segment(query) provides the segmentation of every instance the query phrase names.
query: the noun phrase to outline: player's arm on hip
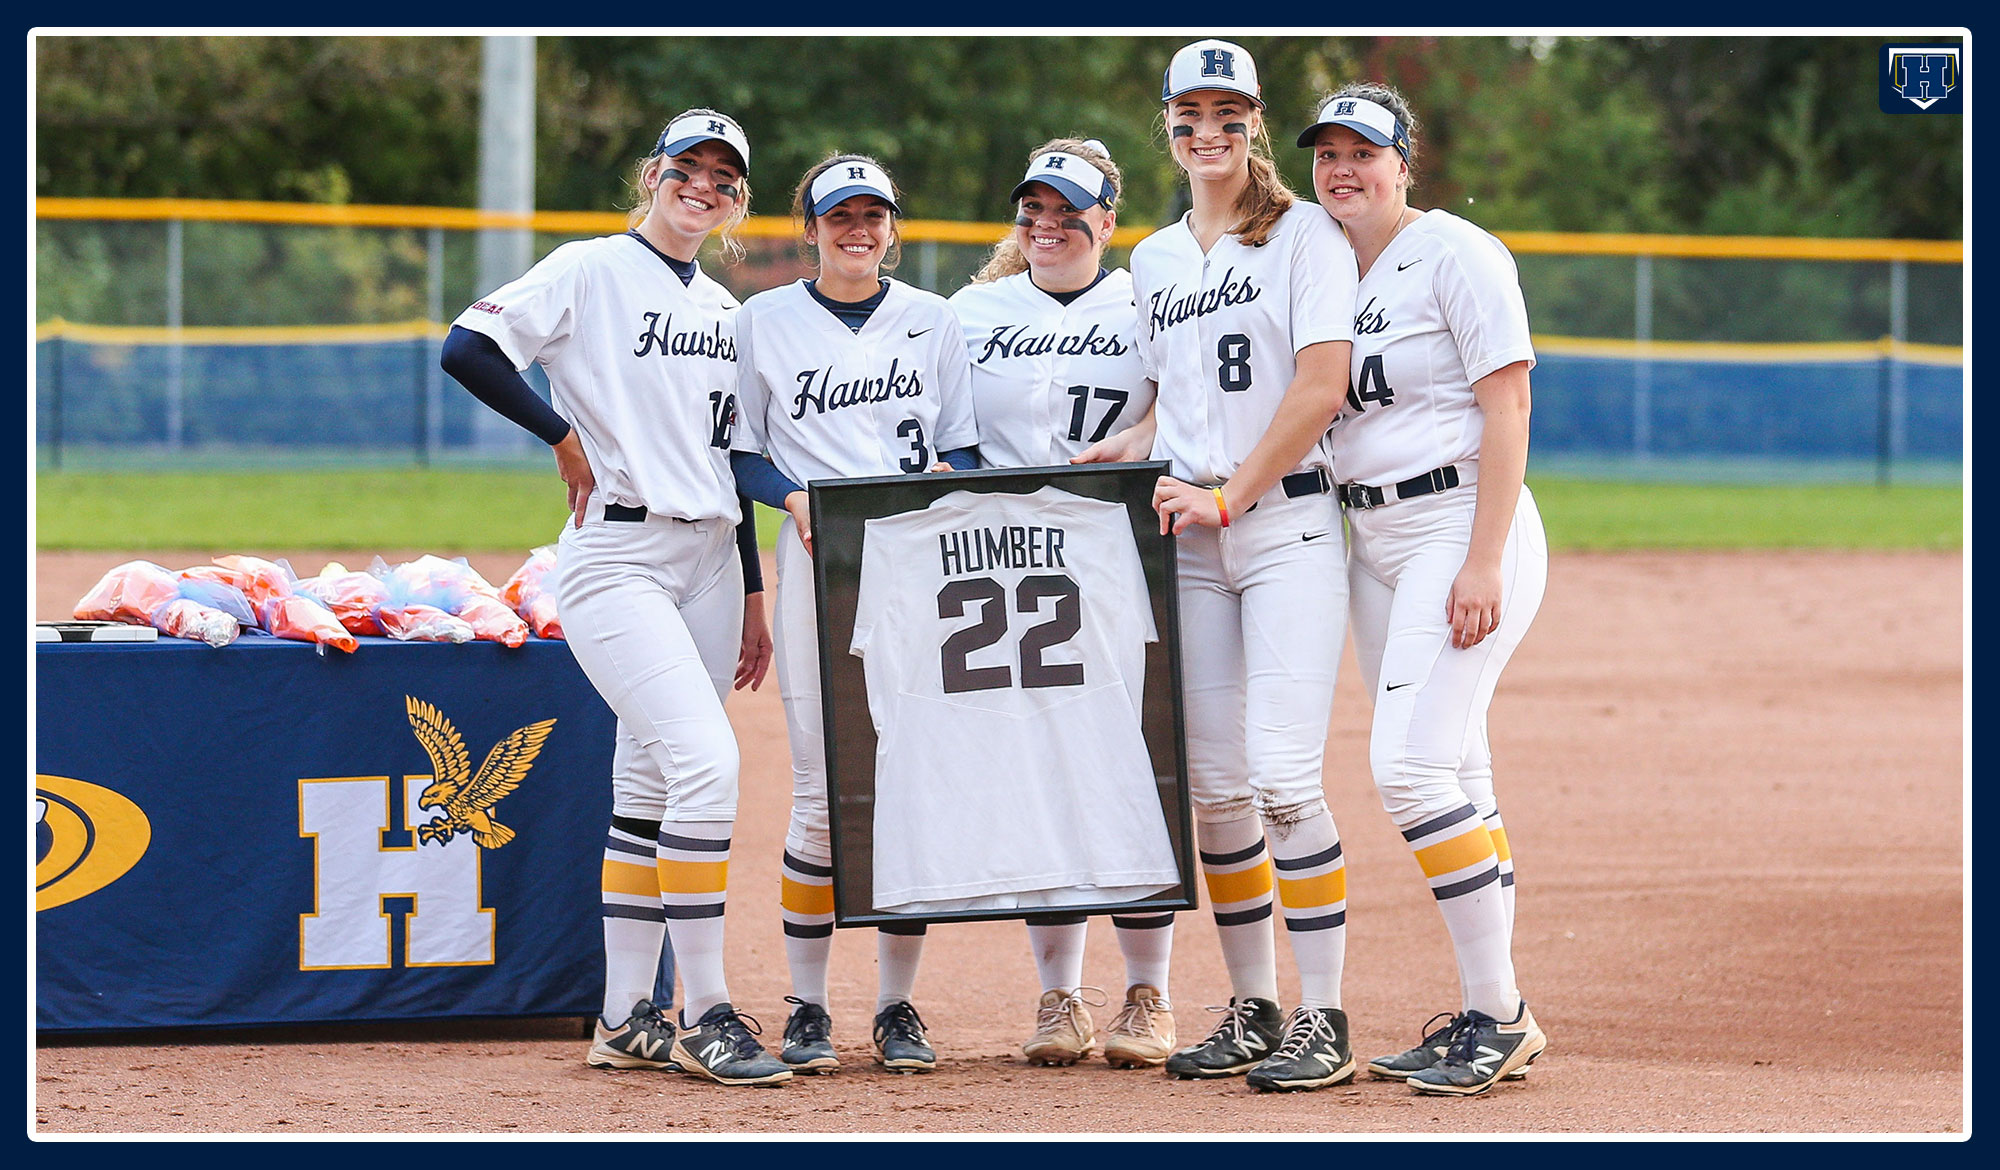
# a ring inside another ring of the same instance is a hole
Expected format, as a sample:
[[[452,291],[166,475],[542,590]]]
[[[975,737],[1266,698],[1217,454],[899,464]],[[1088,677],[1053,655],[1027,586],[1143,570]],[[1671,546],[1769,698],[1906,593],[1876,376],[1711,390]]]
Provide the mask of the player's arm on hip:
[[[1447,616],[1452,626],[1452,644],[1463,649],[1477,644],[1498,626],[1502,611],[1502,560],[1525,476],[1529,438],[1531,399],[1528,361],[1519,361],[1500,368],[1473,383],[1474,398],[1483,416],[1474,520],[1464,563],[1448,595]]]
[[[1227,505],[1236,515],[1258,501],[1295,467],[1330,428],[1347,392],[1352,343],[1346,340],[1317,342],[1297,351],[1295,373],[1265,433],[1222,488]]]

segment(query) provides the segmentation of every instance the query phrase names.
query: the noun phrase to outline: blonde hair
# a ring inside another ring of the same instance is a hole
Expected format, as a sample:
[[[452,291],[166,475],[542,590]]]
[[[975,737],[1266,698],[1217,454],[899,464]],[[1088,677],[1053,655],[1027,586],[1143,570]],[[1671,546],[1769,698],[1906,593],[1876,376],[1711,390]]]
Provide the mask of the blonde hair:
[[[792,203],[792,216],[799,239],[799,255],[812,270],[818,271],[819,258],[817,248],[805,240],[805,227],[816,219],[810,208],[812,185],[819,176],[836,164],[847,163],[864,163],[875,167],[888,177],[895,203],[901,204],[903,196],[893,177],[880,162],[869,156],[851,153],[837,153],[828,156],[805,173],[794,192]],[[901,215],[891,211],[892,240],[880,266],[881,273],[892,272],[901,259],[900,230],[895,226]]]
[[[1279,220],[1299,199],[1285,183],[1272,159],[1267,120],[1260,106],[1257,111],[1258,129],[1249,138],[1247,166],[1250,182],[1239,196],[1235,209],[1240,218],[1228,231],[1247,246],[1260,247],[1267,243]],[[1171,142],[1171,129],[1167,123],[1167,109],[1163,108],[1159,123]]]
[[[1062,152],[1075,155],[1088,161],[1110,181],[1113,193],[1106,209],[1114,211],[1122,192],[1122,174],[1106,150],[1097,141],[1072,138],[1057,138],[1037,147],[1030,155],[1030,161],[1050,152]],[[984,283],[1014,275],[1027,270],[1028,264],[1011,230],[994,248],[983,266],[971,279],[971,283]]]
[[[739,175],[736,184],[739,194],[734,207],[719,229],[723,261],[732,264],[742,259],[747,250],[734,234],[749,215],[751,193],[747,175]],[[657,149],[637,161],[629,181],[636,200],[627,217],[627,230],[635,228],[649,215],[654,203],[656,188],[645,184],[645,173],[655,162],[665,158],[665,153]],[[707,108],[696,107],[675,115],[667,121],[667,127],[684,117],[696,115],[724,118],[729,117]]]

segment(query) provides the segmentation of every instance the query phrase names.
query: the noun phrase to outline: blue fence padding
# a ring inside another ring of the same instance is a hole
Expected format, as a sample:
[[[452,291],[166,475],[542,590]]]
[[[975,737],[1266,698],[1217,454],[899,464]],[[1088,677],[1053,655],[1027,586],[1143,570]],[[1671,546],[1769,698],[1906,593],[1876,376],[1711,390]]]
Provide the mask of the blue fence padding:
[[[1891,372],[1885,361],[1765,363],[1652,359],[1645,453],[1660,456],[1764,456],[1798,458],[1871,458],[1879,453],[1883,439],[1883,406]],[[1533,372],[1533,441],[1537,452],[1552,454],[1623,454],[1638,451],[1638,361],[1630,358],[1543,356]],[[1956,458],[1962,452],[1964,384],[1962,368],[1899,363],[1904,384],[1901,443],[1891,454],[1900,458]]]
[[[475,412],[485,409],[448,377],[438,389],[437,434],[425,435],[425,379],[433,378],[438,344],[428,339],[273,345],[202,344],[183,347],[181,443],[188,448],[214,444],[411,451],[464,449],[472,445]],[[1729,362],[1652,359],[1646,454],[1661,456],[1771,456],[1793,458],[1874,458],[1881,452],[1883,403],[1890,372],[1886,362]],[[48,339],[37,343],[37,443],[96,448],[155,447],[167,440],[168,347]],[[1535,447],[1542,454],[1619,455],[1635,452],[1636,360],[1630,357],[1542,356],[1533,375]],[[1962,450],[1964,378],[1960,367],[1900,363],[1904,387],[1900,443],[1890,453],[1893,458],[1957,458]],[[544,386],[538,370],[530,370],[530,383]]]

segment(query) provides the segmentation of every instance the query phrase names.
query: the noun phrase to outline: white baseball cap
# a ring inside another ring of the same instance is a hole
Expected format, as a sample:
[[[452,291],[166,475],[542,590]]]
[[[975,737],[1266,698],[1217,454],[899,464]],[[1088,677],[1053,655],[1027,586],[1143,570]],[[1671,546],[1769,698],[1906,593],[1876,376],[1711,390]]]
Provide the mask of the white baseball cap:
[[[845,199],[858,195],[874,195],[887,203],[896,214],[903,214],[893,195],[893,185],[885,172],[874,164],[858,160],[846,160],[833,164],[814,179],[809,192],[812,215],[820,216]]]
[[[1408,133],[1402,122],[1387,107],[1368,99],[1355,96],[1334,96],[1324,100],[1318,109],[1316,122],[1300,133],[1297,146],[1309,148],[1314,146],[1318,132],[1327,126],[1336,125],[1348,127],[1376,146],[1393,146],[1407,159],[1409,154]]]
[[[1009,201],[1018,201],[1031,183],[1043,183],[1057,190],[1071,204],[1079,209],[1101,204],[1109,209],[1116,197],[1116,189],[1110,178],[1084,157],[1067,152],[1053,151],[1039,156],[1032,161],[1024,178],[1011,193]],[[1100,141],[1092,139],[1083,144],[1108,156],[1108,152]]]
[[[678,154],[703,141],[723,142],[737,153],[745,176],[749,169],[750,152],[747,136],[738,124],[726,115],[711,113],[689,113],[674,119],[662,133],[656,146],[656,153],[670,156]]]
[[[1186,93],[1207,89],[1227,90],[1247,96],[1259,109],[1263,107],[1255,64],[1247,50],[1231,42],[1218,39],[1205,39],[1185,46],[1175,53],[1165,73],[1162,101],[1169,102]]]

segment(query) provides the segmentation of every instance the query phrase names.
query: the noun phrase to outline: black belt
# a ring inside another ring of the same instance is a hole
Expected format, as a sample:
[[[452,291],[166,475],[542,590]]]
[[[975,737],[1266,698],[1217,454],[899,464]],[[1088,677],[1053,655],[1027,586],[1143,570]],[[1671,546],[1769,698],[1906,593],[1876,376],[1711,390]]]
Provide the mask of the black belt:
[[[1459,472],[1455,465],[1448,465],[1396,484],[1391,488],[1374,487],[1357,483],[1340,484],[1337,490],[1342,503],[1351,508],[1364,509],[1378,507],[1388,502],[1388,493],[1393,490],[1395,499],[1400,500],[1444,491],[1460,485]]]
[[[648,512],[646,506],[629,506],[607,503],[603,513],[605,521],[631,522],[640,522],[646,519]]]
[[[1333,489],[1331,477],[1325,468],[1315,468],[1308,471],[1295,473],[1282,478],[1279,485],[1287,498],[1297,498],[1310,495],[1324,494]],[[1245,514],[1257,508],[1257,502],[1253,502],[1241,511]],[[1220,486],[1219,484],[1201,485],[1212,489]]]
[[[1281,481],[1281,486],[1287,498],[1296,498],[1309,495],[1325,494],[1330,490],[1332,485],[1330,476],[1325,468],[1316,468],[1286,476]]]

